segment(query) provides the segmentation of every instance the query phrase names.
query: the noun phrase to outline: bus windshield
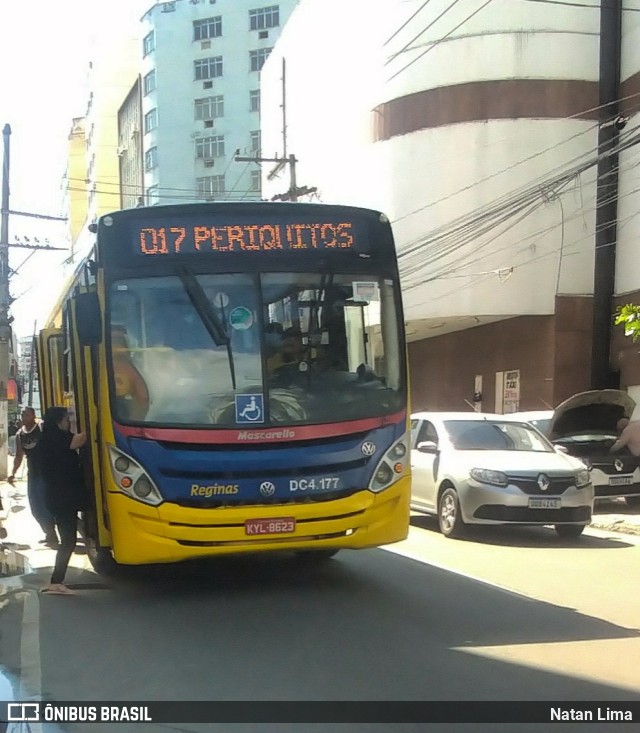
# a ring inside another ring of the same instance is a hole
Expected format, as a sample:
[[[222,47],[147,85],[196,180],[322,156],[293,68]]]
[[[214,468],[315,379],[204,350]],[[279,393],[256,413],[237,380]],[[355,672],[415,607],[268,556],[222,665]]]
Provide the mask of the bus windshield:
[[[225,427],[309,424],[383,416],[402,410],[405,391],[397,288],[391,279],[354,274],[273,272],[259,275],[242,273],[196,274],[178,272],[174,275],[123,279],[113,282],[109,290],[110,336],[110,359],[116,421],[146,424]]]

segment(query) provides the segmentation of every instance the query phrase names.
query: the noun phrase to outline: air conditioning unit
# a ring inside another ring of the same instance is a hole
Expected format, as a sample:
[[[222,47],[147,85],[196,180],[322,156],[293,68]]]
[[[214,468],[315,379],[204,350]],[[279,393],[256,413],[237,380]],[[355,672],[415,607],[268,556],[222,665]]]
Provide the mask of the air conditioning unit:
[[[191,134],[191,138],[194,139],[200,136],[202,134],[198,132],[194,132],[192,133]]]
[[[204,162],[204,167],[209,168],[213,168],[215,164],[215,160],[213,159],[205,159]]]
[[[175,10],[175,2],[167,2],[162,5],[162,9],[161,12],[165,13],[170,12],[174,12]]]

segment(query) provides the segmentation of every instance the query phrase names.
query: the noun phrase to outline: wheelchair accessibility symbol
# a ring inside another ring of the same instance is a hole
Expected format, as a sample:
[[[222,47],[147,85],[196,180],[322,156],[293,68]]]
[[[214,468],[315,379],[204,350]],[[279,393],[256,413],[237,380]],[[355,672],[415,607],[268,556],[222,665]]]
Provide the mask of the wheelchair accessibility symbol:
[[[246,395],[235,395],[235,403],[236,423],[240,424],[253,423],[264,422],[264,403],[262,394],[254,394]]]

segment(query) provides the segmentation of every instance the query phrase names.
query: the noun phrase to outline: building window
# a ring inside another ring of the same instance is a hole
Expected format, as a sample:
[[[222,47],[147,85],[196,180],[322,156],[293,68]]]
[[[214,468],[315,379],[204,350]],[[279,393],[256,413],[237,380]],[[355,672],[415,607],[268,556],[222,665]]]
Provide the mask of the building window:
[[[146,95],[150,93],[156,89],[156,73],[154,69],[144,76],[143,83],[144,94]]]
[[[249,12],[250,30],[262,30],[279,26],[279,6],[271,6],[263,8],[251,10]]]
[[[251,172],[251,192],[261,192],[261,170],[255,170]]]
[[[158,164],[157,147],[155,146],[146,151],[145,156],[145,170],[147,171],[151,170],[157,166]]]
[[[215,17],[199,20],[193,22],[194,41],[203,40],[219,37],[222,35],[222,16],[217,16]]]
[[[250,90],[250,110],[253,112],[260,112],[260,90]]]
[[[196,139],[196,157],[208,159],[222,157],[225,155],[224,136],[220,135],[215,136],[205,137]]]
[[[215,96],[197,99],[195,101],[195,120],[209,120],[222,117],[224,116],[224,98],[222,94]]]
[[[144,130],[145,134],[155,129],[158,125],[158,121],[157,108],[154,108],[144,116]]]
[[[155,185],[148,187],[146,197],[147,201],[147,205],[151,206],[159,203],[159,186]]]
[[[217,175],[215,176],[209,176],[196,179],[198,198],[204,198],[211,197],[225,193],[225,175]]]
[[[260,153],[261,147],[261,131],[253,131],[250,133],[251,139],[251,146],[250,148],[252,153]]]
[[[144,37],[143,42],[143,55],[145,57],[155,50],[155,39],[154,32],[152,31]]]
[[[221,77],[223,73],[223,65],[222,56],[218,56],[194,61],[195,80],[202,80]]]
[[[250,67],[251,71],[260,71],[272,50],[271,48],[265,48],[252,51],[250,51]]]

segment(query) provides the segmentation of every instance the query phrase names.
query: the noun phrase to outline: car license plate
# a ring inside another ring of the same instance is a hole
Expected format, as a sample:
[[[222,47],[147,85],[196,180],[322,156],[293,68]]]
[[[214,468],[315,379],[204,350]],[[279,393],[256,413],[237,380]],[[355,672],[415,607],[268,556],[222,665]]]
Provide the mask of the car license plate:
[[[528,504],[529,508],[536,509],[561,509],[561,500],[554,498],[530,498]]]
[[[254,519],[245,521],[245,534],[253,536],[265,535],[284,534],[295,532],[295,518],[291,517],[286,517],[282,518]]]
[[[633,478],[632,474],[627,476],[615,476],[609,478],[609,485],[612,486],[629,485],[633,484]]]

